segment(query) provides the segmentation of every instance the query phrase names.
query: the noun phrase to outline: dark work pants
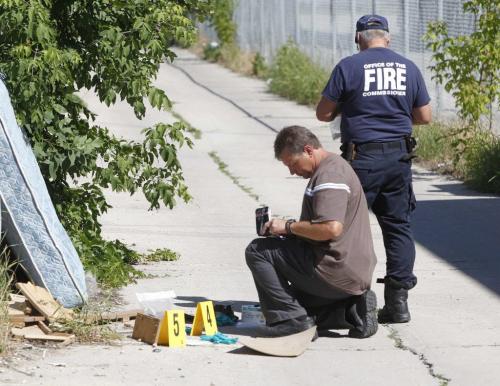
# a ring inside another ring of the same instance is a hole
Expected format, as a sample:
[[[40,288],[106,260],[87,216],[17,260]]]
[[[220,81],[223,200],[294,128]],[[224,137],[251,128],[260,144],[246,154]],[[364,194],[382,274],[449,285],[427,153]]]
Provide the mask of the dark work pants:
[[[352,296],[342,291],[334,289],[321,279],[315,271],[314,263],[315,257],[311,245],[304,241],[296,238],[290,238],[282,239],[274,237],[254,239],[248,246],[245,252],[247,264],[252,273],[259,297],[261,309],[268,325],[274,323],[302,316],[307,314],[305,307],[318,307],[334,303]]]
[[[350,163],[359,178],[364,190],[368,205],[376,216],[382,231],[387,260],[386,267],[386,275],[397,281],[405,288],[410,289],[416,284],[417,279],[413,273],[415,257],[415,247],[410,224],[412,212],[417,207],[412,185],[411,161],[403,159],[407,154],[405,141],[401,141],[398,148],[384,144],[382,149],[363,150],[363,145],[358,146],[355,159]]]

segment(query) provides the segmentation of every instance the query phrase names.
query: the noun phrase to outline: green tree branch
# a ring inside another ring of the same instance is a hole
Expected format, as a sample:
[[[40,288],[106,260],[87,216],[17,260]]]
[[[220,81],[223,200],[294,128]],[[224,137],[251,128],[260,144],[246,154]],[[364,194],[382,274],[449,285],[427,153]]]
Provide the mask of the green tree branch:
[[[122,99],[132,107],[136,116],[141,119],[145,113],[145,98],[156,109],[169,109],[171,103],[164,91],[154,87],[153,82],[164,59],[173,60],[176,55],[169,49],[176,40],[192,41],[195,34],[194,20],[208,15],[213,7],[212,0],[155,0],[52,0],[5,0],[0,3],[0,71],[7,75],[6,83],[10,92],[19,125],[24,128],[30,140],[59,217],[70,235],[86,268],[92,270],[103,283],[114,286],[126,283],[140,274],[126,263],[138,260],[137,254],[118,241],[109,242],[102,238],[99,217],[110,208],[103,194],[103,188],[134,194],[141,189],[153,210],[163,204],[172,209],[178,197],[186,202],[190,199],[177,156],[177,149],[184,145],[191,147],[192,142],[183,123],[161,124],[144,130],[144,142],[128,142],[112,135],[106,128],[95,125],[95,115],[77,93],[83,89],[92,90],[108,106]]]

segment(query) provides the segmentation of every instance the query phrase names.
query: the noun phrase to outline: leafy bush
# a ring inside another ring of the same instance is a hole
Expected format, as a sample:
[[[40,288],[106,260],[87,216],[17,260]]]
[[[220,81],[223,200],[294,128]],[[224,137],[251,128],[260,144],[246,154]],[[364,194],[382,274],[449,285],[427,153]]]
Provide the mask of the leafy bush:
[[[469,130],[462,127],[453,127],[437,124],[415,127],[414,132],[418,142],[418,146],[416,150],[419,160],[423,165],[439,172],[446,173],[463,180],[472,187],[480,191],[500,194],[500,139],[491,133],[479,130]]]
[[[323,89],[329,78],[329,73],[315,63],[305,54],[301,52],[294,42],[289,41],[279,49],[275,58],[271,66],[269,75],[271,79],[270,84],[270,91],[286,98],[294,100],[301,104],[312,105],[316,105],[320,98]]]
[[[235,39],[236,31],[236,26],[234,22],[233,22],[234,2],[233,0],[214,0],[214,9],[210,19],[211,20],[211,24],[214,28],[217,34],[217,35],[222,47],[223,45],[234,43]]]
[[[466,167],[464,173],[465,181],[474,188],[486,192],[500,194],[500,139],[490,132],[476,131],[464,155]]]
[[[218,62],[221,56],[221,49],[220,45],[216,42],[211,42],[208,44],[206,44],[203,50],[203,59],[208,61],[211,62]]]
[[[180,2],[165,0],[152,1],[144,0],[115,3],[79,0],[75,1],[9,0],[0,2],[0,71],[4,72],[19,124],[27,133],[59,217],[70,236],[86,268],[94,273],[101,282],[114,286],[126,283],[141,274],[126,264],[136,259],[136,253],[118,241],[107,241],[102,238],[99,217],[110,208],[103,194],[105,188],[133,194],[141,189],[153,210],[163,204],[172,208],[177,197],[185,201],[190,199],[177,156],[178,146],[193,146],[183,123],[159,124],[144,131],[144,142],[128,142],[115,137],[108,130],[93,123],[95,116],[78,94],[81,89],[94,90],[101,102],[111,105],[118,99],[127,101],[139,119],[145,116],[144,98],[156,109],[168,109],[171,103],[164,91],[153,86],[152,82],[165,58],[173,60],[175,56],[169,48],[171,42],[192,40],[195,32],[194,22],[186,16],[209,14],[211,2],[192,0]]]
[[[453,148],[451,147],[452,137],[452,130],[445,126],[438,124],[432,124],[425,126],[415,126],[413,133],[417,140],[417,144],[416,153],[420,160],[425,162],[432,163],[431,167],[436,168],[437,164],[441,165],[440,168],[446,166],[450,168],[448,172],[452,173],[453,155]],[[446,171],[445,169],[441,169],[441,171]]]
[[[252,62],[252,75],[256,76],[260,78],[265,78],[268,74],[269,69],[265,61],[265,59],[260,53],[256,53]]]
[[[482,116],[487,118],[491,130],[493,118],[492,114],[494,107],[498,108],[500,100],[500,8],[498,0],[474,0],[463,3],[463,9],[465,13],[469,12],[475,15],[477,22],[475,31],[469,35],[450,36],[445,22],[430,23],[424,39],[428,42],[427,46],[433,51],[434,64],[430,67],[434,73],[434,78],[440,83],[444,84],[446,90],[452,93],[459,111],[460,117],[465,120],[471,129],[479,128]]]

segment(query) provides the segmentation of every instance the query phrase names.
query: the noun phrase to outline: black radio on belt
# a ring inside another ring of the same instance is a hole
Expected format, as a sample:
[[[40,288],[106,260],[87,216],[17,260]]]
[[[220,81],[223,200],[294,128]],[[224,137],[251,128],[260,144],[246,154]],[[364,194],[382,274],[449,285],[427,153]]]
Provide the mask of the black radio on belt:
[[[345,143],[341,145],[340,150],[342,151],[341,155],[346,161],[350,162],[355,159],[356,153],[356,146],[354,143],[348,142],[350,143]]]
[[[414,158],[416,158],[416,154],[414,152],[415,147],[416,149],[417,142],[415,138],[409,135],[408,135],[404,137],[404,138],[406,145],[407,151],[407,155],[402,158],[403,160],[408,161]]]

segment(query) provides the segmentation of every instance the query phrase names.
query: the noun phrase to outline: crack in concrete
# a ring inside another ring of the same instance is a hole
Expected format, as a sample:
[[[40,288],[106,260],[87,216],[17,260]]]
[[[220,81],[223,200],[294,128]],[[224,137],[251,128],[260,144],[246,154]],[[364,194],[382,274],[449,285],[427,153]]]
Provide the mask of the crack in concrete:
[[[420,353],[416,350],[404,344],[397,330],[390,326],[386,325],[390,332],[388,336],[390,339],[394,341],[394,346],[399,349],[407,351],[418,357],[419,361],[423,363],[427,368],[430,375],[440,381],[440,386],[447,386],[451,379],[447,377],[434,371],[434,364],[429,361],[424,354]]]
[[[493,347],[500,347],[500,344],[485,344],[481,345],[478,344],[474,345],[462,345],[458,347],[465,348],[476,348]]]
[[[241,111],[250,118],[253,119],[277,134],[279,130],[276,129],[248,111],[233,100],[215,91],[209,87],[196,80],[190,73],[183,68],[176,65],[172,63],[167,63],[173,67],[180,71],[194,83],[200,87],[206,90],[212,94],[228,102]]]
[[[231,180],[235,185],[252,198],[258,202],[259,200],[259,196],[253,192],[252,188],[244,185],[240,182],[240,178],[233,175],[228,169],[228,164],[224,163],[215,151],[208,152],[208,154],[213,161],[217,164],[219,171],[231,179]]]

